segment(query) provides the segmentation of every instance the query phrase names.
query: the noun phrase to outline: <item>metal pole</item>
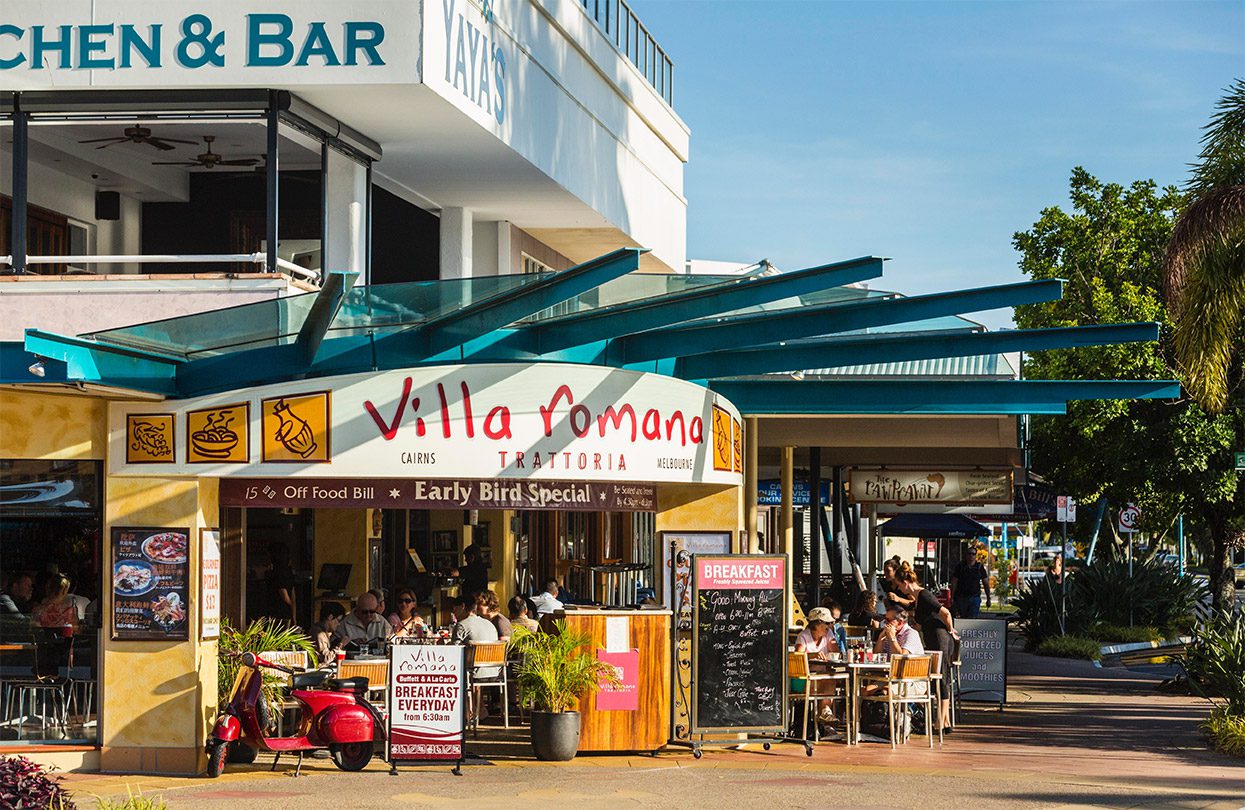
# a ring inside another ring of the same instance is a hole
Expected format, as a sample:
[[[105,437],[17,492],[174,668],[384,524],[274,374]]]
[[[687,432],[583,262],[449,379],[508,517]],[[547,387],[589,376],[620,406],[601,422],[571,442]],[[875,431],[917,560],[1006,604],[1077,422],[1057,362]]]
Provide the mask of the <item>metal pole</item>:
[[[266,196],[266,242],[267,263],[266,272],[276,272],[278,261],[279,186],[279,115],[277,91],[270,91],[267,115]]]
[[[16,274],[26,273],[28,214],[28,114],[18,109],[13,113],[13,127],[12,179],[13,191],[11,219],[11,273]]]
[[[809,478],[809,512],[810,583],[808,591],[809,610],[820,605],[821,551],[821,527],[822,505],[820,499],[821,471],[821,448],[812,446],[809,450],[810,461]]]
[[[1181,576],[1185,576],[1186,556],[1186,550],[1183,520],[1183,514],[1177,516],[1178,554],[1179,566],[1179,572]]]
[[[787,560],[786,586],[788,594],[794,595],[793,581],[795,565],[794,544],[794,529],[793,488],[794,484],[793,467],[794,447],[782,447],[781,454],[780,487],[781,491],[780,531],[782,535],[782,548]],[[788,626],[790,626],[792,617],[791,604],[787,606],[788,614]]]
[[[1061,625],[1061,633],[1066,635],[1066,601],[1068,574],[1066,563],[1067,533],[1067,521],[1061,521],[1063,541],[1060,551],[1061,571],[1061,586],[1060,595],[1061,603],[1060,607]]]
[[[745,417],[744,438],[745,457],[744,462],[744,495],[747,548],[748,553],[757,554],[761,552],[757,529],[758,507],[758,419],[754,416]]]

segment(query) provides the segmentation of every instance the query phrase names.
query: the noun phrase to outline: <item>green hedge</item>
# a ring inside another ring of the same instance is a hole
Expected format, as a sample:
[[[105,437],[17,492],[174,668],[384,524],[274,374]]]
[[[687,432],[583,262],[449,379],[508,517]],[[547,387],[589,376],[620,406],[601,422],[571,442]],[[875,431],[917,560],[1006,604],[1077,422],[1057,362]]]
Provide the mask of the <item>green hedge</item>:
[[[1232,757],[1245,761],[1245,717],[1229,715],[1226,709],[1221,708],[1213,711],[1210,717],[1201,724],[1202,729],[1207,735],[1213,747]]]
[[[1080,636],[1070,635],[1068,636],[1051,636],[1040,643],[1035,650],[1037,654],[1046,656],[1090,660],[1098,660],[1100,656],[1100,649],[1101,645],[1097,640]]]
[[[1120,644],[1146,642],[1160,642],[1165,640],[1164,634],[1154,627],[1128,627],[1101,623],[1094,626],[1089,633],[1090,637],[1104,644]]]

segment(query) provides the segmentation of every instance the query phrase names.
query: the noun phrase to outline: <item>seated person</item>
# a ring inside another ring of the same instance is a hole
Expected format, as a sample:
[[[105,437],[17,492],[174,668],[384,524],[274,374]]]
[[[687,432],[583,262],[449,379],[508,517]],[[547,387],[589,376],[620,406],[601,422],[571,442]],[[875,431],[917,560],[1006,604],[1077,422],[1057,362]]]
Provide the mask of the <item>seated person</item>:
[[[11,575],[5,592],[0,595],[0,614],[17,615],[29,614],[33,606],[32,599],[34,590],[33,579],[29,573],[19,571]]]
[[[514,596],[508,603],[509,619],[512,627],[522,627],[533,632],[539,631],[539,624],[528,615],[528,606],[526,600],[521,596]]]
[[[396,610],[387,617],[393,629],[395,636],[403,636],[418,635],[422,630],[418,629],[425,625],[424,619],[417,609],[417,598],[412,588],[402,588],[396,594]]]
[[[378,602],[375,596],[366,592],[358,598],[355,608],[341,623],[336,631],[336,636],[344,642],[353,642],[359,646],[366,646],[377,640],[386,640],[393,634],[392,626],[378,611]]]
[[[476,593],[475,614],[491,622],[497,630],[498,640],[508,642],[512,634],[512,625],[508,618],[499,612],[499,601],[495,591],[486,590]]]
[[[854,610],[848,615],[847,624],[856,627],[865,627],[875,631],[881,628],[881,622],[877,614],[878,598],[877,593],[870,591],[860,592]]]
[[[837,646],[840,651],[847,649],[846,631],[841,621],[842,610],[840,605],[834,599],[826,597],[822,602],[822,607],[829,611],[832,619],[831,623],[833,636]]]
[[[474,599],[464,596],[460,596],[451,601],[451,612],[455,620],[452,632],[453,643],[466,644],[495,642],[499,640],[496,628],[492,622],[472,612]],[[493,678],[499,673],[500,667],[489,666],[473,668],[473,676],[477,678]]]
[[[550,578],[545,581],[543,592],[532,599],[537,609],[537,619],[547,614],[562,610],[564,606],[558,598],[560,591],[559,584],[556,578]]]
[[[77,625],[78,615],[75,603],[69,598],[70,580],[62,575],[55,574],[46,581],[43,598],[32,610],[32,623],[44,628],[55,628]]]
[[[896,655],[924,655],[925,651],[920,634],[907,623],[908,614],[906,610],[898,606],[892,606],[887,609],[882,627],[874,646],[874,652]]]
[[[831,611],[823,607],[819,607],[809,611],[807,626],[796,638],[795,651],[808,653],[811,661],[829,661],[831,653],[837,653],[841,651],[831,632],[831,626],[833,622]]]
[[[327,601],[321,604],[318,622],[313,627],[313,641],[321,665],[327,664],[335,660],[337,649],[341,646],[335,635],[345,616],[345,608],[340,604],[335,602]]]

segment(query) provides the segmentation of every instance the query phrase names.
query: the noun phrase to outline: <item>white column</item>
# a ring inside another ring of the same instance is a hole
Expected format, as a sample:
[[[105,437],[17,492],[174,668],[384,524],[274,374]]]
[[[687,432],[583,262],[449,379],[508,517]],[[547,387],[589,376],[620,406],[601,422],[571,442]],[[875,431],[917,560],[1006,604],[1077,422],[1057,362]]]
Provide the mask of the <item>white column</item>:
[[[496,223],[497,229],[497,275],[508,275],[522,271],[512,263],[511,244],[511,223],[507,221],[500,221]]]
[[[471,210],[459,207],[446,207],[440,211],[440,278],[445,279],[472,278],[473,224]]]
[[[745,518],[747,529],[747,552],[754,555],[760,552],[757,526],[758,510],[758,419],[754,416],[746,416],[744,428],[744,444],[745,456],[744,460]]]
[[[368,284],[366,262],[366,241],[367,171],[365,166],[333,149],[328,149],[326,171],[326,227],[322,247],[322,268],[324,272],[353,272],[358,274],[356,285]]]
[[[786,587],[794,602],[793,580],[794,576],[794,513],[793,492],[794,484],[793,465],[794,447],[784,446],[781,450],[780,481],[781,503],[780,510],[780,532],[782,536],[782,547],[786,560]],[[790,604],[789,603],[787,619],[789,627],[793,618]]]

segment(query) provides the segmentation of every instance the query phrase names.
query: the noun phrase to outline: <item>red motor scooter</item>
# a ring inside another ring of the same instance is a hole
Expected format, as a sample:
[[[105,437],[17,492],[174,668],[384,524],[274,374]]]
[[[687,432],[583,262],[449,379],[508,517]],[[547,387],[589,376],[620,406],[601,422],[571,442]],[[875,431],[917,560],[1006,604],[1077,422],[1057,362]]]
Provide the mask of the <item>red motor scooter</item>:
[[[345,771],[362,770],[372,758],[375,739],[384,739],[385,722],[378,710],[364,697],[369,685],[367,677],[336,679],[324,670],[308,671],[271,663],[250,652],[240,655],[241,664],[228,704],[218,717],[207,745],[209,777],[217,777],[222,773],[231,745],[276,752],[278,758],[283,753],[298,754],[301,770],[302,754],[327,747],[336,766]],[[296,736],[274,737],[266,735],[266,718],[261,719],[262,667],[292,675],[292,696],[301,706],[301,716]]]

